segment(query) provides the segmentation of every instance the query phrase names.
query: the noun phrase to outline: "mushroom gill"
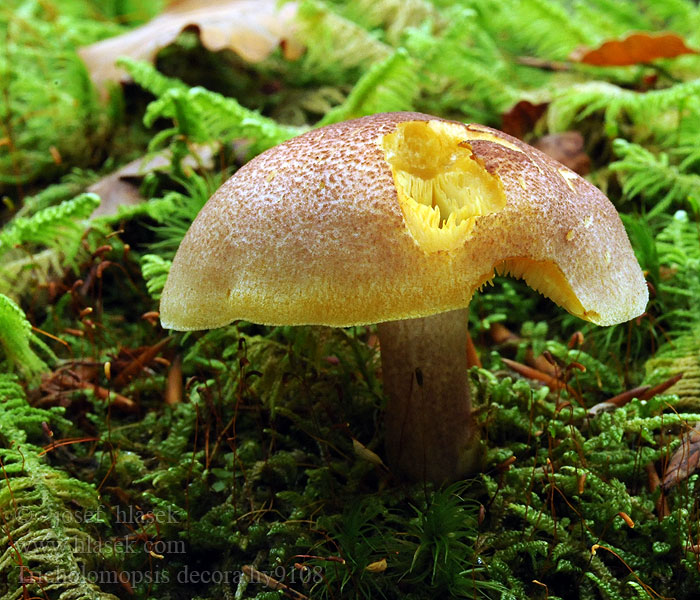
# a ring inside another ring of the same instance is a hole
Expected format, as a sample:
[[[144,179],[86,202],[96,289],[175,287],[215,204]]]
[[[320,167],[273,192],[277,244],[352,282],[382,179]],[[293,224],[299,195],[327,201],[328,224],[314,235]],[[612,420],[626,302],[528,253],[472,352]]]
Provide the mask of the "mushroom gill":
[[[465,138],[465,126],[443,121],[431,120],[427,121],[411,121],[399,123],[394,132],[383,136],[381,143],[397,189],[398,199],[407,226],[416,243],[426,252],[449,251],[461,246],[467,240],[478,217],[502,210],[506,203],[506,197],[500,180],[486,170],[481,160],[475,156]]]

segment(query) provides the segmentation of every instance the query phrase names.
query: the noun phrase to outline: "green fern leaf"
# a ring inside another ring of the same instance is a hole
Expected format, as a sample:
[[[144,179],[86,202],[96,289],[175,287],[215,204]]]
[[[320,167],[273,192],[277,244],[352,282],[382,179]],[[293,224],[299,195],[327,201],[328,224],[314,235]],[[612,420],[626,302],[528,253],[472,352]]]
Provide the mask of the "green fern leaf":
[[[75,198],[65,201],[58,205],[49,207],[37,212],[33,216],[16,218],[0,232],[0,253],[21,244],[28,243],[40,244],[50,246],[65,245],[68,238],[74,241],[82,236],[84,228],[80,221],[88,218],[100,203],[99,197],[94,194],[82,194]],[[71,252],[66,255],[71,259],[75,252]]]
[[[376,35],[336,13],[330,5],[320,1],[304,0],[300,3],[297,15],[299,30],[297,35],[307,48],[306,52],[297,65],[300,82],[304,83],[312,79],[338,84],[356,80],[359,73],[365,70],[366,66],[385,59],[391,54],[392,48],[378,40]]]
[[[32,407],[27,403],[23,390],[10,375],[2,374],[0,378],[0,461],[4,477],[0,489],[0,514],[3,526],[0,530],[0,598],[7,600],[26,597],[59,598],[63,600],[116,600],[115,596],[102,592],[89,578],[89,571],[101,565],[100,544],[85,529],[84,519],[78,519],[70,506],[80,506],[83,511],[99,509],[98,496],[93,486],[69,477],[46,462],[41,448],[26,441],[29,434],[38,436],[44,422],[69,428],[70,422],[60,416],[60,410],[45,410]]]
[[[570,52],[580,46],[592,46],[599,40],[594,24],[576,18],[568,4],[551,0],[521,0],[514,11],[511,7],[505,7],[500,16],[505,20],[512,36],[523,49],[530,48],[535,55],[557,60],[566,60]]]
[[[11,369],[19,368],[28,376],[32,376],[47,370],[47,365],[32,348],[32,345],[37,346],[48,356],[53,357],[53,355],[46,345],[37,338],[32,331],[32,327],[21,308],[5,295],[0,294],[0,342],[4,355],[4,364]]]
[[[166,132],[165,139],[169,138],[174,134],[185,135],[193,141],[206,142],[213,140],[224,142],[240,139],[252,140],[256,153],[269,148],[301,133],[302,129],[280,125],[276,122],[242,106],[234,99],[225,97],[200,87],[189,89],[170,89],[148,106],[144,120],[146,125],[151,126],[157,118],[167,118],[175,120],[175,128]],[[157,138],[151,144],[152,149],[162,138]]]
[[[506,57],[491,33],[484,29],[483,22],[475,11],[461,7],[454,7],[444,13],[449,24],[437,33],[431,23],[409,30],[406,35],[405,44],[409,53],[420,66],[420,75],[429,111],[439,113],[458,110],[469,117],[481,122],[497,124],[503,111],[518,100],[522,93],[518,88],[534,81],[532,73],[522,74]],[[529,77],[527,84],[525,77]]]
[[[615,139],[614,150],[620,159],[610,165],[610,169],[621,174],[624,194],[630,198],[640,196],[647,200],[655,198],[656,202],[646,216],[652,218],[664,213],[673,205],[683,206],[689,197],[700,198],[700,175],[683,172],[680,167],[671,164],[668,155],[664,153],[655,154],[641,146],[622,139]]]
[[[120,57],[116,62],[116,64],[127,71],[135,83],[153,94],[154,96],[159,97],[163,95],[171,89],[178,89],[185,90],[189,87],[178,79],[168,77],[159,72],[154,66],[149,63],[135,60],[128,57]]]
[[[141,260],[141,267],[143,276],[146,283],[147,289],[152,298],[158,300],[165,284],[171,265],[171,261],[164,259],[158,255],[152,254],[145,254]]]
[[[646,132],[658,133],[662,137],[666,137],[677,128],[679,120],[689,105],[694,105],[700,89],[700,78],[676,84],[668,88],[641,93],[625,89],[607,82],[595,81],[567,87],[556,96],[548,112],[548,119],[551,130],[565,130],[575,122],[599,111],[604,111],[606,133],[611,136],[619,136],[619,123],[623,112],[637,125],[641,136]]]
[[[65,202],[40,210],[30,217],[17,217],[0,231],[0,292],[16,297],[20,296],[32,282],[44,282],[51,274],[62,271],[66,264],[75,265],[83,236],[87,228],[85,221],[99,204],[100,200],[95,194],[83,194]]]
[[[328,112],[317,126],[321,126],[375,113],[410,110],[419,90],[416,66],[410,58],[405,50],[399,49],[387,59],[372,66],[359,80],[344,103]]]
[[[338,7],[339,14],[370,31],[380,28],[384,30],[384,36],[391,45],[398,45],[406,30],[412,27],[417,27],[428,20],[442,21],[440,14],[432,4],[423,0],[354,0]]]

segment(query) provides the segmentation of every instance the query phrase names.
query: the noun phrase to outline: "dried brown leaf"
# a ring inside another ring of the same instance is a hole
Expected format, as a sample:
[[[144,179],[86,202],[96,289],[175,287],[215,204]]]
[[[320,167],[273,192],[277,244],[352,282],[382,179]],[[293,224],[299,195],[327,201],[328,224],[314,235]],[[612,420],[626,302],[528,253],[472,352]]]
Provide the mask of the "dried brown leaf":
[[[378,466],[385,466],[382,460],[376,453],[369,449],[360,442],[355,438],[353,436],[352,441],[353,445],[353,449],[356,455],[363,460],[367,461]]]
[[[153,62],[159,50],[171,44],[184,29],[196,27],[203,45],[211,51],[230,49],[248,62],[255,63],[264,60],[278,47],[282,47],[285,57],[290,60],[298,59],[303,52],[303,46],[295,40],[294,33],[297,4],[292,2],[278,6],[277,0],[180,0],[173,3],[162,13],[144,25],[122,35],[107,39],[83,48],[78,52],[85,63],[96,86],[103,90],[107,81],[124,81],[129,80],[124,71],[115,66],[115,60],[122,55],[139,60]]]
[[[116,215],[120,206],[126,206],[138,204],[146,200],[139,192],[140,183],[144,176],[150,173],[162,170],[166,170],[171,166],[171,153],[168,149],[156,154],[134,160],[112,173],[92,184],[87,191],[98,195],[101,200],[100,204],[93,213],[91,217]],[[220,147],[219,143],[192,145],[192,154],[183,160],[183,167],[213,169],[213,157]]]
[[[513,343],[515,344],[519,343],[522,339],[502,324],[498,322],[494,322],[490,324],[489,333],[492,339],[495,344]]]
[[[666,490],[686,479],[697,470],[700,465],[700,424],[697,424],[690,432],[683,436],[681,444],[672,456],[665,469],[663,480],[663,488]]]
[[[534,104],[526,100],[521,100],[514,105],[510,110],[502,115],[502,122],[501,129],[505,132],[521,139],[532,130],[539,119],[546,111],[549,103],[544,103]]]
[[[72,392],[76,390],[91,390],[97,398],[109,401],[112,407],[128,412],[136,411],[138,407],[133,400],[95,383],[99,373],[99,362],[77,363],[67,365],[58,369],[42,378],[42,382],[40,390],[41,396],[37,402],[37,406],[66,406],[70,404]]]
[[[382,558],[382,559],[371,563],[364,569],[372,573],[380,573],[384,572],[387,568],[387,562],[386,558]]]
[[[688,47],[679,35],[668,33],[664,34],[634,33],[620,40],[610,40],[591,50],[581,49],[573,52],[570,58],[574,61],[597,66],[625,66],[651,62],[661,58],[672,58],[686,54],[695,54],[699,52]]]

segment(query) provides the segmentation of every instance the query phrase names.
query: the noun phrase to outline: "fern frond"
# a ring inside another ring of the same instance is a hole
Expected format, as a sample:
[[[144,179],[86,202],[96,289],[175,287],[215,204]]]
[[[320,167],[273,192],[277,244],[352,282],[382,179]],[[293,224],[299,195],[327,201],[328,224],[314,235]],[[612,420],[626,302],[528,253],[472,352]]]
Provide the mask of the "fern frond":
[[[53,276],[62,272],[64,268],[61,254],[52,248],[28,255],[18,252],[10,252],[3,256],[5,263],[0,269],[0,293],[4,293],[13,299],[17,300],[27,292],[48,281]]]
[[[375,113],[406,110],[410,110],[419,90],[417,70],[415,65],[405,50],[399,49],[387,59],[372,66],[360,79],[344,102],[328,112],[317,126],[321,126]]]
[[[188,177],[176,180],[184,189],[186,193],[176,192],[170,192],[162,199],[158,199],[159,205],[167,207],[167,211],[162,214],[151,213],[150,215],[161,223],[155,229],[158,241],[150,244],[151,251],[158,254],[162,259],[172,259],[182,239],[200,210],[222,183],[218,178],[202,176],[192,172]]]
[[[307,49],[304,55],[298,62],[298,74],[302,83],[311,79],[322,80],[328,83],[342,84],[352,81],[369,65],[385,59],[391,54],[392,48],[378,39],[376,35],[337,13],[328,5],[318,0],[303,0],[298,6],[297,21],[299,28],[298,37],[305,45]]]
[[[47,356],[54,357],[46,345],[33,334],[32,327],[21,308],[5,295],[0,294],[0,345],[4,354],[4,360],[0,360],[0,364],[11,369],[19,368],[28,376],[32,376],[47,370],[47,365],[31,347],[38,346]]]
[[[645,381],[652,385],[662,382],[675,375],[682,374],[683,378],[667,390],[666,394],[676,394],[680,399],[676,406],[677,410],[689,410],[700,411],[700,327],[696,322],[695,329],[684,335],[677,337],[670,343],[663,346],[656,355],[645,363],[646,376]]]
[[[253,142],[253,154],[267,149],[301,133],[303,129],[281,125],[276,122],[242,106],[234,98],[228,98],[200,87],[189,89],[170,89],[148,106],[144,119],[146,125],[151,126],[157,118],[169,118],[175,122],[175,127],[155,137],[151,144],[151,149],[174,135],[183,135],[194,142],[207,142],[213,140],[227,142],[238,139],[247,139]]]
[[[28,436],[39,437],[44,422],[69,428],[70,422],[59,415],[61,410],[44,410],[29,405],[22,389],[10,375],[0,373],[0,461],[4,475],[0,490],[0,514],[3,526],[0,530],[0,598],[7,600],[26,597],[59,598],[66,600],[116,600],[115,596],[103,592],[89,580],[88,572],[98,566],[102,559],[98,551],[100,544],[85,529],[84,519],[77,519],[72,508],[77,505],[84,510],[96,510],[100,504],[94,486],[68,476],[47,463],[40,447],[27,441]]]
[[[28,196],[24,198],[22,204],[17,210],[14,217],[28,217],[39,211],[62,202],[77,197],[90,184],[94,182],[94,176],[80,171],[69,174],[62,179],[61,182],[49,186],[32,196]]]
[[[458,110],[470,118],[485,123],[498,124],[502,113],[514,103],[522,94],[520,87],[538,80],[538,76],[528,73],[530,80],[527,84],[517,67],[506,57],[490,32],[482,27],[482,21],[474,10],[455,7],[444,12],[449,24],[441,32],[435,33],[430,23],[408,31],[406,35],[405,43],[409,53],[420,66],[420,74],[425,92],[428,111],[443,114]]]
[[[576,121],[584,118],[598,111],[604,111],[605,125],[607,135],[614,136],[619,135],[619,124],[623,111],[643,134],[648,131],[661,132],[666,136],[677,128],[688,105],[696,103],[696,98],[700,92],[700,78],[676,84],[668,88],[641,93],[625,89],[610,83],[597,81],[571,86],[556,96],[548,112],[549,125],[552,130],[566,130]],[[669,144],[674,142],[666,137],[665,142]]]
[[[677,147],[676,151],[678,155],[683,157],[681,164],[684,167],[689,167],[694,164],[700,162],[700,149],[697,142],[700,137],[700,93],[697,97],[689,98],[685,105],[685,109],[678,124],[677,135]],[[671,150],[672,148],[667,144],[663,145]]]
[[[664,301],[670,310],[665,311],[664,318],[674,338],[684,335],[700,327],[700,279],[697,275],[700,271],[700,235],[697,228],[697,224],[690,221],[685,211],[677,211],[676,215],[656,237],[656,244],[660,263],[666,268],[668,275],[658,283],[658,298]]]
[[[157,99],[148,105],[143,121],[149,128],[159,117],[174,120],[174,127],[161,132],[151,141],[150,148],[154,149],[169,141],[174,135],[185,135],[191,141],[208,142],[214,140],[218,142],[225,142],[237,139],[247,139],[253,142],[255,148],[254,153],[278,144],[302,132],[303,129],[281,125],[275,121],[244,107],[233,98],[228,98],[200,87],[190,88],[177,79],[167,77],[158,72],[156,68],[148,63],[122,58],[118,63],[129,72],[134,81],[155,95]]]
[[[505,7],[499,17],[506,20],[506,26],[514,41],[524,50],[529,51],[538,56],[556,60],[565,60],[574,49],[580,46],[593,46],[599,39],[595,24],[577,19],[567,3],[558,2],[554,0],[523,0],[517,4],[517,8]]]
[[[88,218],[101,202],[96,194],[82,194],[72,199],[65,201],[58,205],[49,207],[37,212],[33,216],[16,218],[0,232],[0,253],[21,244],[30,243],[48,245],[54,245],[65,242],[67,238],[74,239],[83,235],[84,227],[80,221]]]
[[[666,0],[662,1],[645,1],[644,11],[654,22],[659,24],[656,28],[677,32],[682,35],[690,45],[697,46],[700,41],[700,8],[696,3],[685,0]]]
[[[428,20],[435,21],[442,21],[441,13],[436,10],[434,5],[424,0],[355,0],[342,5],[338,9],[341,15],[368,30],[383,29],[388,43],[395,46],[399,45],[401,38],[406,30],[412,27],[416,27]]]
[[[657,203],[646,213],[649,218],[658,216],[674,205],[683,206],[689,197],[700,198],[700,175],[684,172],[677,166],[671,164],[668,155],[664,153],[655,154],[641,146],[619,138],[614,141],[614,150],[621,159],[609,165],[611,170],[620,173],[622,181],[624,194],[630,198],[640,196],[646,200],[654,199]]]
[[[676,272],[680,269],[690,274],[698,271],[700,264],[700,234],[697,228],[697,224],[691,221],[685,211],[678,211],[666,226],[656,236],[657,249],[660,262]],[[696,283],[700,284],[700,280],[694,278]]]
[[[152,254],[145,254],[141,260],[141,266],[142,274],[146,283],[147,289],[152,298],[156,300],[160,299],[161,293],[166,281],[171,265],[171,261],[164,259],[158,255]]]
[[[95,194],[83,194],[70,200],[66,200],[57,205],[40,210],[30,217],[15,217],[0,233],[0,256],[2,264],[0,268],[0,292],[16,297],[22,294],[30,282],[43,282],[52,274],[60,271],[65,264],[74,265],[81,248],[81,241],[87,227],[85,221],[99,204],[100,200]]]
[[[617,38],[631,31],[640,31],[654,29],[656,24],[648,15],[646,11],[640,9],[640,3],[636,0],[587,0],[574,3],[577,22],[594,23],[599,40]]]
[[[165,76],[149,63],[135,60],[129,57],[121,57],[117,59],[116,64],[126,70],[136,84],[158,97],[162,96],[171,89],[178,89],[185,90],[189,87],[178,79]]]

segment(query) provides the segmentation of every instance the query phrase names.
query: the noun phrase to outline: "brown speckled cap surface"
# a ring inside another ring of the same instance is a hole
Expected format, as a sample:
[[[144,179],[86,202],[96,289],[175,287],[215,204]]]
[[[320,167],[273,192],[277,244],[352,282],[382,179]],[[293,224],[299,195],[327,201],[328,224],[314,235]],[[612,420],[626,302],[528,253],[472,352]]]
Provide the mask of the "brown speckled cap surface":
[[[480,125],[462,125],[465,143],[481,166],[500,180],[507,200],[503,209],[477,218],[467,240],[457,248],[427,252],[416,242],[405,222],[394,181],[381,140],[405,121],[443,121],[428,115],[407,112],[378,114],[313,130],[263,153],[244,166],[217,191],[198,215],[177,252],[162,296],[160,312],[164,327],[182,330],[213,328],[241,319],[264,324],[315,324],[345,326],[419,317],[468,306],[474,290],[492,277],[495,266],[520,276],[582,318],[604,325],[626,321],[643,313],[648,297],[646,285],[620,219],[611,203],[598,189],[559,163],[513,137]],[[542,272],[553,272],[568,289],[563,300],[536,283]],[[508,266],[509,261],[529,265],[529,273]]]

